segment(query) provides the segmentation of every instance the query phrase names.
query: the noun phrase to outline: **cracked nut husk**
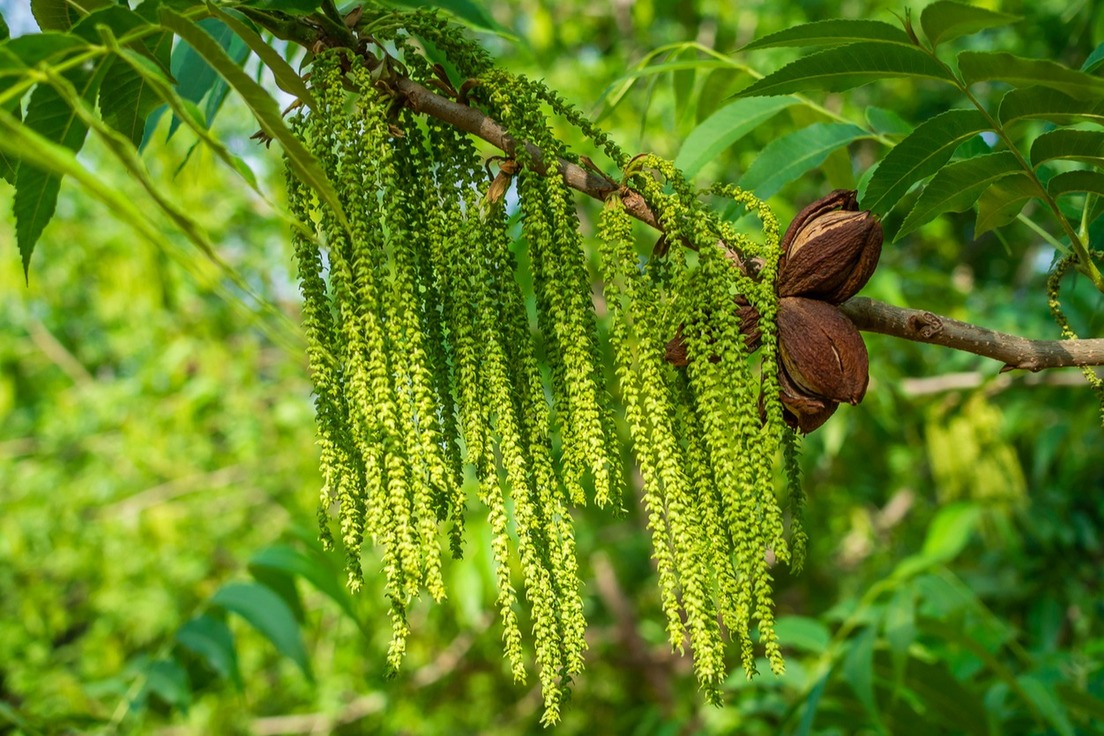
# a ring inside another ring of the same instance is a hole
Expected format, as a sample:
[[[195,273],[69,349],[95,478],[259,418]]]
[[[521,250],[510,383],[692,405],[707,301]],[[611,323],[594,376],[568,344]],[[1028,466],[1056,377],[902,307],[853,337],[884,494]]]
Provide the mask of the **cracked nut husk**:
[[[777,319],[780,359],[780,370],[796,392],[811,400],[856,404],[864,397],[868,382],[868,354],[862,338],[854,324],[834,306],[825,302],[801,297],[784,297],[780,301]]]
[[[806,297],[839,304],[854,296],[867,282],[877,266],[883,239],[882,227],[869,211],[857,211],[853,192],[838,190],[805,208],[793,221],[785,234],[777,284],[779,295],[783,297]]]

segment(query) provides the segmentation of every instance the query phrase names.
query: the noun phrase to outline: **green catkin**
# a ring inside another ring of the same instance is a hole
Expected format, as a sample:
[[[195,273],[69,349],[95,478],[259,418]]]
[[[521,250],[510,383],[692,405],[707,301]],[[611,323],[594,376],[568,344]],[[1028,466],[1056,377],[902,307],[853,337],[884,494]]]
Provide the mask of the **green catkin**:
[[[534,161],[525,145],[516,149],[516,206],[511,195],[488,201],[483,163],[470,139],[443,122],[422,118],[393,100],[386,67],[344,51],[323,52],[313,59],[310,80],[318,106],[293,116],[292,125],[336,186],[347,222],[339,219],[288,172],[290,210],[317,235],[294,234],[309,364],[314,383],[322,477],[320,519],[335,511],[352,589],[360,588],[362,545],[367,537],[378,547],[392,628],[387,666],[399,669],[410,633],[407,613],[424,591],[436,601],[445,598],[443,544],[460,557],[465,514],[476,511],[466,500],[463,477],[476,479],[476,496],[490,527],[504,655],[514,679],[527,678],[526,638],[531,638],[547,724],[555,723],[586,652],[584,605],[570,508],[590,502],[618,507],[623,480],[609,393],[602,367],[587,262],[573,196],[556,172],[542,174],[544,162],[575,159],[552,134],[546,112],[576,128],[617,166],[656,212],[671,250],[663,257],[638,258],[631,218],[614,192],[599,219],[599,256],[616,380],[640,471],[668,637],[675,648],[691,647],[699,686],[716,703],[726,672],[724,630],[737,641],[744,668],[753,673],[757,646],[777,673],[783,668],[774,630],[769,555],[798,568],[805,555],[794,435],[784,427],[778,395],[774,280],[778,255],[778,224],[762,202],[731,186],[713,190],[760,216],[763,238],[756,242],[709,212],[670,162],[649,156],[632,160],[577,110],[541,84],[494,70],[486,53],[430,13],[382,15],[370,24],[374,42],[398,55],[393,65],[418,83],[429,84],[435,72],[418,51],[424,40],[446,56],[460,78],[479,77],[468,96],[519,140],[539,147],[543,161]],[[536,325],[530,322],[510,235],[516,209],[535,285]],[[759,310],[764,344],[755,359],[748,355],[732,300],[738,293]],[[681,327],[691,360],[685,370],[664,361],[664,345]],[[774,492],[778,457],[790,484],[790,540]],[[758,279],[739,271],[719,242],[741,258],[763,263]],[[697,259],[684,257],[683,242],[697,251]]]
[[[1077,263],[1077,254],[1071,254],[1062,258],[1055,264],[1047,282],[1048,305],[1054,319],[1060,328],[1063,338],[1071,340],[1079,338],[1071,326],[1062,308],[1060,298],[1060,285],[1062,277]],[[1104,426],[1104,381],[1092,366],[1082,366],[1081,371],[1096,394],[1100,405],[1101,426]],[[1090,251],[1089,255],[1094,258],[1104,258],[1104,252],[1098,251]]]

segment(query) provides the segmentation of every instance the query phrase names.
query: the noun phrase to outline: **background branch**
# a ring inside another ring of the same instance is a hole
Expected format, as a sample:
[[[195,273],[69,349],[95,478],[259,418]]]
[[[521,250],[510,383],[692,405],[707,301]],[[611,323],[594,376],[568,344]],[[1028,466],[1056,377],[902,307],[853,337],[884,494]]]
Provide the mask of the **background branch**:
[[[857,296],[840,307],[860,330],[882,333],[913,341],[934,344],[987,357],[1004,363],[1002,371],[1017,369],[1037,371],[1049,368],[1098,365],[1104,364],[1104,339],[1068,340],[1034,340],[999,332],[924,311],[900,307]],[[416,112],[432,116],[481,139],[512,155],[518,144],[497,122],[476,108],[450,100],[405,77],[399,77],[394,84]],[[603,202],[616,189],[608,180],[560,157],[557,168],[568,186]],[[655,213],[639,193],[623,189],[621,195],[627,211],[635,218],[662,232]],[[527,141],[525,145],[534,161],[540,162],[542,173],[549,170],[543,152]]]

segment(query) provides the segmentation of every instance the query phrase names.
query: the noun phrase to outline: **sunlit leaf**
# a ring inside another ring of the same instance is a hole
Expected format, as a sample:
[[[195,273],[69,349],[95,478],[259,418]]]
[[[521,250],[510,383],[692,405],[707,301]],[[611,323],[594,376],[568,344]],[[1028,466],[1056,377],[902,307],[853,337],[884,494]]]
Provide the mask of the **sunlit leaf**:
[[[922,550],[922,554],[931,559],[947,562],[956,558],[970,540],[978,524],[981,514],[979,507],[975,503],[965,502],[958,502],[942,506],[929,526]],[[973,159],[960,163],[964,172],[969,168],[976,171],[995,170],[1000,164],[979,163],[971,167],[967,166],[980,159]],[[997,162],[1008,153],[992,154],[990,161]]]
[[[309,662],[299,626],[291,610],[280,596],[265,586],[257,583],[229,583],[220,588],[210,600],[211,605],[239,615],[264,636],[283,654],[297,664],[306,677],[312,678]]]
[[[267,43],[251,28],[236,17],[208,2],[208,7],[215,16],[221,20],[240,37],[249,48],[261,59],[272,74],[277,84],[281,89],[297,98],[302,102],[313,108],[315,105],[313,96],[302,78],[283,58],[274,48]]]
[[[1032,144],[1030,154],[1031,164],[1036,167],[1042,163],[1056,159],[1062,159],[1085,162],[1099,166],[1104,164],[1104,132],[1098,131],[1057,129],[1038,136]]]
[[[925,121],[918,126],[886,155],[869,181],[860,203],[862,208],[880,215],[887,214],[914,184],[935,173],[948,161],[962,142],[990,127],[985,117],[976,110],[950,110]]]
[[[801,616],[783,616],[776,621],[775,632],[785,647],[816,654],[824,652],[831,643],[831,634],[826,625],[817,619]]]
[[[384,4],[394,7],[417,8],[434,8],[446,11],[457,19],[474,28],[492,32],[499,35],[509,37],[513,35],[493,18],[483,5],[472,0],[385,0]]]
[[[821,51],[794,61],[751,85],[736,95],[742,97],[779,95],[816,89],[840,91],[892,77],[918,77],[954,81],[948,70],[926,53],[916,48],[891,43],[861,42]]]
[[[980,197],[977,204],[978,213],[975,225],[974,237],[978,237],[984,233],[1006,225],[1016,219],[1028,200],[1041,195],[1037,185],[1026,173],[1022,173],[1003,178],[993,183]]]
[[[833,19],[797,25],[768,35],[752,42],[743,47],[743,51],[770,47],[835,46],[862,41],[886,42],[912,46],[912,41],[902,28],[881,21],[854,19]]]
[[[34,67],[45,61],[59,61],[71,53],[88,47],[87,41],[77,36],[68,33],[45,32],[22,35],[4,42],[3,48],[9,52],[20,62],[27,67]]]
[[[166,7],[161,13],[162,23],[190,44],[239,94],[258,120],[265,133],[280,143],[284,150],[288,163],[297,176],[314,189],[320,199],[330,207],[343,226],[347,228],[347,220],[332,184],[316,160],[284,123],[281,111],[272,96],[235,63],[215,40],[195,24]]]
[[[1051,178],[1047,184],[1048,191],[1052,196],[1056,197],[1069,193],[1090,193],[1104,195],[1104,173],[1097,171],[1079,170],[1060,173]]]
[[[897,239],[946,212],[964,210],[973,205],[984,190],[994,181],[1022,170],[1016,158],[1011,152],[1001,151],[948,164],[933,176],[902,224],[896,235]],[[929,541],[933,538],[929,532]]]
[[[950,0],[937,0],[921,10],[920,21],[921,27],[933,47],[942,42],[990,28],[1007,25],[1019,21],[1020,17]]]
[[[220,619],[204,614],[189,620],[179,628],[175,635],[176,642],[199,657],[210,666],[212,670],[224,679],[231,681],[240,689],[242,682],[232,633],[226,623]]]
[[[674,164],[688,177],[696,175],[704,165],[716,158],[721,152],[784,109],[797,102],[790,97],[740,99],[730,103],[716,112],[698,126],[686,137]]]
[[[984,81],[1001,81],[1020,87],[1038,85],[1052,88],[1079,99],[1099,101],[1104,94],[1104,81],[1079,71],[1073,70],[1053,61],[1038,59],[1026,59],[1002,52],[988,52],[964,51],[958,55],[958,65],[964,81],[969,85]]]
[[[37,23],[42,30],[67,31],[85,16],[95,10],[112,5],[112,0],[30,0],[31,9]]]

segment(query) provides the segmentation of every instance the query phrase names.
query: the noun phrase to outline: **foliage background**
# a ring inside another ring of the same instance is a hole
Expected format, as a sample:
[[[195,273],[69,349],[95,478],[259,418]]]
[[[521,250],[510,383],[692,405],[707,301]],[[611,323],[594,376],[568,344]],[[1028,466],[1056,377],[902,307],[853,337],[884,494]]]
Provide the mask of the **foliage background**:
[[[162,184],[207,227],[221,254],[254,290],[287,316],[267,312],[179,241],[177,250],[154,251],[69,184],[24,282],[9,218],[0,219],[0,325],[0,722],[22,733],[525,733],[539,729],[540,700],[532,685],[513,684],[501,659],[487,529],[473,516],[466,560],[448,566],[451,604],[416,608],[410,655],[398,679],[384,680],[386,602],[371,584],[353,600],[309,582],[340,580],[340,555],[319,556],[312,538],[318,484],[313,420],[286,231],[272,209],[181,131],[168,144],[148,146],[144,158]],[[561,733],[1098,733],[1104,726],[1104,606],[1099,568],[1104,552],[1104,447],[1095,406],[1077,371],[998,377],[995,364],[969,355],[867,334],[873,384],[862,406],[844,409],[803,445],[811,555],[805,572],[776,580],[788,674],[745,682],[735,665],[724,710],[702,706],[688,662],[667,650],[641,514],[627,491],[628,518],[582,510],[577,524],[590,634],[589,666],[564,714]],[[686,46],[690,41],[726,54],[770,32],[809,20],[844,17],[892,20],[897,3],[827,1],[794,4],[646,1],[605,5],[573,1],[488,3],[487,9],[513,37],[479,36],[507,69],[537,77],[589,112],[626,147],[675,157],[691,131],[749,78]],[[972,240],[972,214],[945,216],[889,246],[865,295],[1025,335],[1054,338],[1043,285],[1054,251],[1022,222]],[[1088,3],[1003,3],[1025,20],[963,42],[1078,65],[1104,40],[1104,9]],[[891,81],[823,99],[826,108],[859,122],[877,107],[914,124],[961,103],[933,84]],[[773,198],[782,221],[832,187],[852,186],[884,149],[861,140]],[[768,142],[809,122],[808,108],[792,107],[717,157],[698,178],[736,181]],[[281,199],[280,161],[247,140],[255,125],[232,97],[215,125],[219,136],[253,166],[272,200]],[[283,594],[295,623],[250,625],[249,608],[216,601],[248,581],[264,581]],[[1067,312],[1081,335],[1102,334],[1101,296],[1085,281],[1067,285]],[[195,619],[227,622],[236,645],[196,651],[179,632]],[[794,56],[789,50],[766,50],[732,57],[765,73]],[[117,168],[104,164],[98,172],[123,193],[138,190]],[[304,566],[271,565],[273,544]],[[10,1],[0,6],[9,22],[22,8]],[[107,159],[92,145],[80,155],[93,162]],[[7,208],[12,189],[0,182],[0,207]],[[593,204],[582,202],[584,223],[595,221]],[[635,85],[617,85],[637,69]]]

